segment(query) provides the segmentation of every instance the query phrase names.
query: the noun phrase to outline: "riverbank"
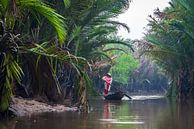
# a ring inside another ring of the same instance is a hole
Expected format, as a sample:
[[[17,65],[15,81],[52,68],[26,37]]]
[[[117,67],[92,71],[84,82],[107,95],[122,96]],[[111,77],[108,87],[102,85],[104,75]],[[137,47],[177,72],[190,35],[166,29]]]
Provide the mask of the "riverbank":
[[[46,103],[41,102],[31,99],[32,100],[21,98],[12,97],[12,99],[9,110],[14,113],[13,114],[13,115],[18,116],[28,116],[34,114],[42,113],[47,112],[57,112],[72,111],[76,111],[79,109],[76,107],[67,107],[64,105],[57,104],[53,105],[50,105]]]

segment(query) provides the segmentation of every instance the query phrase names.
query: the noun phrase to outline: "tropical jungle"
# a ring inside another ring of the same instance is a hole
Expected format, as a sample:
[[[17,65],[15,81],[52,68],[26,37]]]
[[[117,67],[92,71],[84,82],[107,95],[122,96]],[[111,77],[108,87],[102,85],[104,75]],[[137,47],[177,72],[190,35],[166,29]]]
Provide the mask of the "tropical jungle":
[[[194,54],[192,54],[194,49],[194,1],[190,0],[173,0],[169,1],[169,6],[162,10],[156,8],[148,17],[148,24],[146,27],[146,33],[142,39],[134,40],[124,38],[118,35],[119,28],[124,28],[126,32],[130,33],[130,27],[125,23],[120,22],[116,18],[130,7],[133,1],[129,0],[0,0],[0,119],[10,118],[10,113],[18,112],[10,105],[24,101],[27,103],[33,100],[50,105],[64,105],[67,107],[75,107],[82,112],[88,112],[90,109],[90,103],[89,99],[96,96],[102,96],[104,85],[102,78],[106,73],[111,73],[113,80],[111,88],[111,92],[120,91],[124,91],[128,94],[134,95],[141,95],[156,94],[163,95],[167,98],[179,102],[185,102],[194,98]]]

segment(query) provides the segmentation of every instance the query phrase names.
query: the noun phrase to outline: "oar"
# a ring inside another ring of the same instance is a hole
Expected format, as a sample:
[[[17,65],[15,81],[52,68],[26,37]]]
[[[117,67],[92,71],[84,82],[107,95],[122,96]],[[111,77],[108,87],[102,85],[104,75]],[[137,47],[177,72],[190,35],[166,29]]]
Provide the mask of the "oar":
[[[132,99],[130,96],[125,93],[123,94],[130,99]]]

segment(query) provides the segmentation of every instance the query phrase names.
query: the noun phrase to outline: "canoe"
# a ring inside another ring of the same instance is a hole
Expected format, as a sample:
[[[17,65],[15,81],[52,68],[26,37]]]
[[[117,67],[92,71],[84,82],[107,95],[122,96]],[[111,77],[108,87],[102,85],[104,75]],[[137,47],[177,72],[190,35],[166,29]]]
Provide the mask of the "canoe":
[[[128,95],[125,93],[121,91],[119,91],[114,93],[113,93],[106,96],[104,96],[105,100],[120,100],[125,96],[129,98],[131,101],[132,98]]]
[[[103,97],[107,100],[121,100],[124,96],[125,94],[122,92],[117,92],[110,94],[106,96]]]

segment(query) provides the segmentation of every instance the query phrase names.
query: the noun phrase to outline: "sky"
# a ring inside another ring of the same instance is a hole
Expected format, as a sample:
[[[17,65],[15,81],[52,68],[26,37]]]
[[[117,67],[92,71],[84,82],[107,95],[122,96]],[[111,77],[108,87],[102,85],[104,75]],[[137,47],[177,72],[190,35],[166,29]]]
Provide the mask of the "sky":
[[[123,29],[120,29],[118,35],[122,36],[124,38],[129,38],[133,40],[136,39],[140,39],[145,35],[142,33],[146,31],[142,28],[146,27],[146,26],[148,22],[148,15],[152,15],[154,10],[158,7],[161,11],[162,10],[166,7],[170,5],[167,3],[171,0],[133,0],[130,4],[130,6],[128,10],[124,13],[118,16],[118,20],[123,23],[125,23],[129,26],[130,30],[130,33],[127,33],[127,31]]]

